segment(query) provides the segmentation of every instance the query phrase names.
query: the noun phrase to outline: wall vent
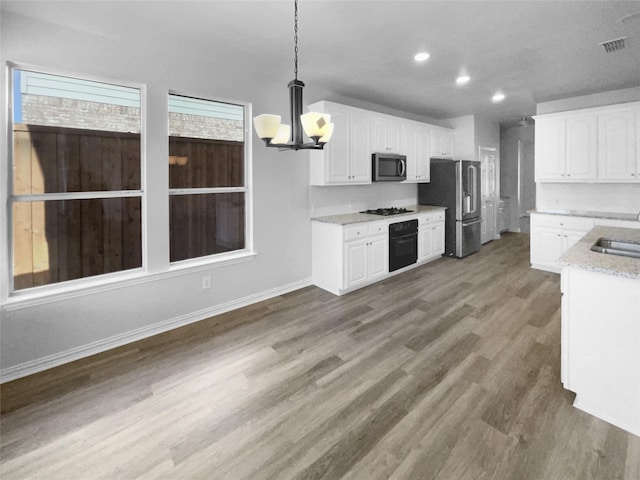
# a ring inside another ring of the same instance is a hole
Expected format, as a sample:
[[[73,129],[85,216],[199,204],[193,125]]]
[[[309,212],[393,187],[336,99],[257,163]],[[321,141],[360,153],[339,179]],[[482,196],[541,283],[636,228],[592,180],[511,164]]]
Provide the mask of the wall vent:
[[[600,43],[598,45],[602,45],[606,53],[611,53],[625,48],[625,39],[628,37],[624,37]]]

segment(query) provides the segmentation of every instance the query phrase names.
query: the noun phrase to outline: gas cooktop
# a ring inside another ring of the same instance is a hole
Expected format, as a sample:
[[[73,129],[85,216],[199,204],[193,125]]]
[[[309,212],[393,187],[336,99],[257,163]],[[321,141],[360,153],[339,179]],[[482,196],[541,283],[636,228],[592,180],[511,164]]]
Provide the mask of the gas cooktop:
[[[368,210],[360,212],[361,213],[377,215],[386,216],[401,214],[414,212],[405,208],[387,207],[389,208],[380,208],[372,210]]]

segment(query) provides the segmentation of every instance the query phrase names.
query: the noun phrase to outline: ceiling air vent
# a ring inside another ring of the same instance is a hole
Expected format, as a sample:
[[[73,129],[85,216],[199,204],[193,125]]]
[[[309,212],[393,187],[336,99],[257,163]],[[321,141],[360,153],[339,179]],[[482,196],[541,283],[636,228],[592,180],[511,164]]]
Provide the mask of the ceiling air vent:
[[[606,53],[611,53],[625,48],[625,39],[628,37],[624,37],[600,43],[598,45],[602,45]]]

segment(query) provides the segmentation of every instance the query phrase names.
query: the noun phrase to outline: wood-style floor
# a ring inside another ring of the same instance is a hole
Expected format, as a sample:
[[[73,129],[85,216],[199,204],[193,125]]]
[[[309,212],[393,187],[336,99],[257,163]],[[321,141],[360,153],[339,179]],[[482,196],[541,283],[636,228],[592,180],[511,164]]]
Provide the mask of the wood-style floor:
[[[1,479],[275,479],[414,479],[418,480],[505,479],[575,479],[640,479],[640,439],[572,407],[573,393],[563,390],[560,380],[560,301],[559,276],[530,269],[528,236],[509,234],[484,246],[481,252],[462,260],[445,258],[340,298],[310,287],[34,376],[5,384],[2,389]]]

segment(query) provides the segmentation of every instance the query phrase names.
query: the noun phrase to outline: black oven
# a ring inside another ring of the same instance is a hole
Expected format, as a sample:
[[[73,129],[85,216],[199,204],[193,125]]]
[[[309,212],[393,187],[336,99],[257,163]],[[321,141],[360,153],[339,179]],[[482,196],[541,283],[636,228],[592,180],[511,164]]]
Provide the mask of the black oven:
[[[418,220],[415,219],[389,224],[389,272],[394,271],[417,262],[418,254]]]

